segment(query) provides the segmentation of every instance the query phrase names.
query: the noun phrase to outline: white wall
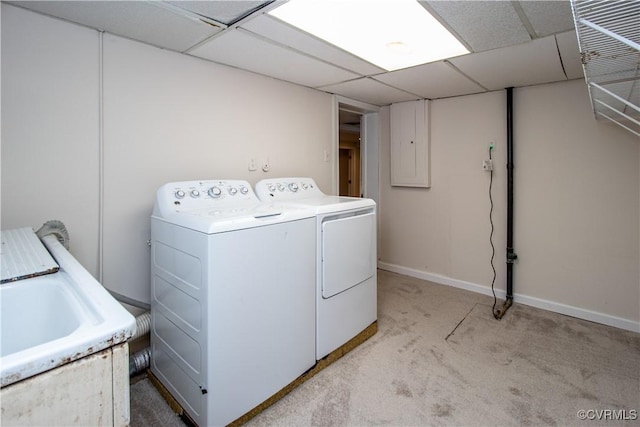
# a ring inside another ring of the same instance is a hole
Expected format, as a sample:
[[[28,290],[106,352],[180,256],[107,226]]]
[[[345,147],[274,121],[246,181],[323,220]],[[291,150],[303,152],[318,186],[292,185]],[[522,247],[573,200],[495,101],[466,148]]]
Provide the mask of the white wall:
[[[64,24],[2,3],[2,36],[2,104],[1,225],[3,229],[28,226],[38,229],[44,222],[54,219],[62,220],[68,228],[74,255],[90,272],[97,272],[98,212],[98,124],[99,120],[98,99],[98,33],[85,28]]]
[[[640,316],[639,229],[639,143],[636,137],[617,127],[594,121],[584,81],[575,81],[514,89],[515,216],[514,247],[519,258],[514,268],[514,300],[632,329],[638,329]],[[381,229],[379,253],[382,267],[487,293],[493,276],[490,268],[488,174],[481,167],[490,140],[496,141],[493,190],[497,280],[495,287],[505,293],[506,197],[506,93],[500,92],[438,100],[431,103],[431,145],[432,189],[392,188],[389,183],[389,129],[383,132],[381,146]],[[389,121],[389,113],[386,107],[381,113],[382,121]]]
[[[517,180],[520,188],[515,206],[516,225],[515,244],[521,260],[514,269],[514,281],[519,284],[519,293],[636,321],[640,320],[639,232],[638,224],[639,210],[638,156],[640,141],[634,135],[611,123],[594,121],[586,86],[582,80],[569,83],[519,89],[513,103],[517,119],[515,139],[519,147],[516,153]]]
[[[42,222],[54,218],[62,220],[70,230],[72,252],[94,276],[98,274],[99,185],[99,164],[104,164],[104,232],[103,283],[110,289],[141,301],[149,301],[149,219],[157,188],[166,182],[195,179],[246,179],[252,184],[265,177],[311,175],[323,189],[330,190],[332,162],[324,162],[324,151],[332,148],[334,138],[332,132],[333,98],[327,94],[108,35],[103,36],[103,128],[99,126],[99,84],[100,44],[97,32],[2,4],[2,86],[11,89],[2,93],[2,228],[25,226],[39,227]],[[249,158],[270,159],[270,172],[248,172]],[[100,156],[100,135],[102,131],[104,157]]]
[[[431,188],[390,187],[389,135],[387,124],[381,140],[381,241],[379,251],[381,261],[488,286],[491,280],[489,233],[489,174],[481,169],[482,160],[488,156],[488,146],[491,141],[496,141],[494,188],[494,223],[499,224],[505,221],[506,191],[503,166],[506,161],[505,133],[502,128],[504,121],[503,95],[497,93],[430,102],[431,158]],[[505,241],[505,231],[499,227],[495,231],[494,242]],[[504,245],[496,245],[496,260],[504,260]],[[389,121],[389,109],[385,108],[381,114],[383,121]],[[499,280],[504,279],[503,268],[498,268]]]

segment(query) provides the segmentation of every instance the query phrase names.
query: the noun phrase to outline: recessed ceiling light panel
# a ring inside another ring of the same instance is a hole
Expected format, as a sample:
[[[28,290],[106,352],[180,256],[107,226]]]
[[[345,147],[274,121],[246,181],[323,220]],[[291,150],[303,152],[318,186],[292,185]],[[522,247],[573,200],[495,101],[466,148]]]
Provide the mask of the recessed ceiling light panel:
[[[423,7],[415,0],[291,0],[268,13],[269,14],[347,51],[361,58],[389,71],[413,66],[469,53],[465,47]]]

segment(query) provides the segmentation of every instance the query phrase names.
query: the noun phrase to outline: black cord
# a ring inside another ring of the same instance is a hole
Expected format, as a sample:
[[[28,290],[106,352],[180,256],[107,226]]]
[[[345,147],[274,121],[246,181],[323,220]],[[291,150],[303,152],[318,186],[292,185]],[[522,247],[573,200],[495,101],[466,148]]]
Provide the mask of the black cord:
[[[496,272],[494,264],[495,248],[493,243],[494,223],[493,225],[492,215],[494,204],[493,206],[492,193],[493,169],[493,166],[490,171],[489,197],[490,203],[490,209],[489,218],[491,227],[490,238],[490,242],[492,250],[491,261],[491,265],[493,272],[493,277],[491,285],[491,288],[494,300],[492,310],[492,314],[497,321],[499,317],[496,313],[495,309],[497,302],[497,300],[494,287],[496,278]],[[489,159],[492,160],[492,148],[490,145],[489,150]]]

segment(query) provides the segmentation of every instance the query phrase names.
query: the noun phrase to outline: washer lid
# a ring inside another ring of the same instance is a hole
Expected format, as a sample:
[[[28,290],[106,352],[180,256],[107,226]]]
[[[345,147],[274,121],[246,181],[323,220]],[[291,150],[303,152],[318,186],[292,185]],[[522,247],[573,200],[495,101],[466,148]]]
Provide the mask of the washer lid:
[[[152,215],[153,218],[168,222],[194,230],[208,234],[218,233],[264,226],[284,222],[313,217],[315,213],[308,208],[259,203],[254,205],[227,209],[204,208],[191,210],[177,210],[173,212],[165,212],[164,216]]]

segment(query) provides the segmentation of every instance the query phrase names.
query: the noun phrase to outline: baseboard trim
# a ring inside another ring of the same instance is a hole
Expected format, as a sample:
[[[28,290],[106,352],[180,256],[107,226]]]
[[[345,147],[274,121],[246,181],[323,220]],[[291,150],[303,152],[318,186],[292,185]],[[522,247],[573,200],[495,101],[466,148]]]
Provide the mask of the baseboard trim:
[[[594,322],[634,332],[640,333],[640,322],[573,306],[516,293],[514,293],[514,302]],[[420,270],[389,263],[378,261],[378,267],[380,269],[405,275],[429,281],[440,284],[454,287],[489,296],[493,296],[491,289],[489,287],[466,281],[455,279],[445,276]],[[497,288],[495,291],[497,297],[501,299],[505,299],[506,291]]]

